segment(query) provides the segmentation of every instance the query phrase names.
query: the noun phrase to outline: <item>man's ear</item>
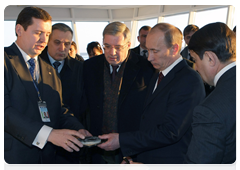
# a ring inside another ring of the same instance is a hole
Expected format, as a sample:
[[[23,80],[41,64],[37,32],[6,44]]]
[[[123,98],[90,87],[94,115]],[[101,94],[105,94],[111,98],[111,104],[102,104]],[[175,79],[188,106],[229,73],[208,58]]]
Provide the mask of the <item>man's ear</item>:
[[[128,48],[132,47],[131,46],[131,42],[128,42]]]
[[[137,36],[138,41],[141,42],[139,41],[140,37],[141,36]]]
[[[19,24],[17,24],[15,28],[16,33],[19,37],[20,36],[22,35],[23,27]]]
[[[171,48],[172,54],[175,55],[178,53],[179,49],[179,45],[178,44],[174,44]]]
[[[204,57],[206,57],[206,59],[211,67],[213,67],[217,64],[218,60],[218,58],[214,52],[210,51],[206,51],[204,54]]]

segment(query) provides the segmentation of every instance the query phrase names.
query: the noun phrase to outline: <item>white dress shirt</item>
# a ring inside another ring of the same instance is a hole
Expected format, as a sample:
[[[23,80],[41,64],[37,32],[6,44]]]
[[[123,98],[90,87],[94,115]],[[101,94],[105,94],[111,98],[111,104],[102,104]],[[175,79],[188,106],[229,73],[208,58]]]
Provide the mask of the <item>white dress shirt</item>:
[[[60,73],[64,65],[64,60],[60,61],[57,61],[61,63],[60,64],[58,68],[58,73]],[[49,58],[51,65],[55,68],[53,64],[56,60],[55,60],[50,56],[48,52],[47,53],[47,54]]]
[[[236,66],[236,62],[233,62],[229,64],[222,69],[215,75],[214,80],[214,86],[216,87],[218,81],[223,74],[230,69],[235,66]]]
[[[33,145],[38,147],[42,150],[47,142],[48,137],[50,134],[53,128],[49,127],[50,126],[43,125],[41,129],[39,131],[32,144]],[[29,65],[28,61],[31,57],[24,52],[17,44],[15,41],[15,43],[16,45],[20,51],[25,61],[28,68],[30,68],[30,63]],[[35,72],[36,70],[36,77],[38,81],[40,75],[40,71],[38,61],[38,56],[37,56],[35,57],[34,57],[36,61],[35,70],[36,68]],[[40,113],[39,111],[39,115],[40,117]]]
[[[165,77],[177,64],[183,60],[182,56],[180,57],[168,67],[164,70],[163,69],[162,73],[164,76]],[[157,78],[155,85],[155,86],[152,93],[155,91],[158,85],[158,80]],[[162,71],[159,71],[159,75],[160,73]]]

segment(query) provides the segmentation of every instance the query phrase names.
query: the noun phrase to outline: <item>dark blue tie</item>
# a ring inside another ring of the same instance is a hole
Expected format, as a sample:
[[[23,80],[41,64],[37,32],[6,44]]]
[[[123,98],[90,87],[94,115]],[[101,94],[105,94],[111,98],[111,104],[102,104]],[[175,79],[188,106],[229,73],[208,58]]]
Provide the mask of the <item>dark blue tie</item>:
[[[143,52],[143,56],[147,58],[148,57],[147,54],[148,51],[146,50],[141,51]]]
[[[58,67],[62,64],[58,61],[55,61],[53,64],[54,67],[57,73],[60,73],[58,71]]]
[[[28,61],[30,65],[30,66],[29,70],[33,80],[36,81],[35,67],[35,59],[33,58],[29,59]]]

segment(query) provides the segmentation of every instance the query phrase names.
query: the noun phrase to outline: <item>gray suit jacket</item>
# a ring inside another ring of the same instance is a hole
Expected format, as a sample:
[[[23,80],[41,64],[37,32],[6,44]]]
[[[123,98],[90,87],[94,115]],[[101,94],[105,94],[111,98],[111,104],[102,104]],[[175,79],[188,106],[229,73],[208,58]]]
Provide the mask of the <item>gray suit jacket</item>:
[[[233,67],[222,75],[218,81],[216,86],[212,93],[198,106],[194,110],[193,116],[192,133],[192,137],[191,142],[188,149],[186,163],[209,164],[218,164],[222,163],[225,164],[234,163],[236,159],[236,67]]]

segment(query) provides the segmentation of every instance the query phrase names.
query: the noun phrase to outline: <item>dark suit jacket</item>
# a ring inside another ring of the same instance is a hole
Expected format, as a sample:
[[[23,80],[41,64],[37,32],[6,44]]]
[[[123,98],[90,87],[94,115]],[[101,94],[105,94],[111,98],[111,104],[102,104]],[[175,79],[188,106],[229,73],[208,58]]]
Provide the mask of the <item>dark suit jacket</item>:
[[[145,105],[142,116],[140,126],[140,131],[124,133],[119,135],[120,146],[124,156],[128,156],[137,155],[137,161],[139,162],[153,164],[166,164],[183,163],[184,157],[187,151],[187,148],[191,138],[191,130],[192,114],[193,108],[203,100],[205,94],[202,80],[199,75],[186,64],[184,60],[183,60],[175,66],[162,80],[152,95],[152,92],[158,76],[158,72],[153,76],[150,83]]]
[[[193,117],[192,132],[193,134],[191,142],[188,149],[186,163],[209,164],[225,164],[234,163],[236,159],[236,67],[233,67],[222,75],[218,81],[216,86],[213,92],[198,106],[194,110]]]
[[[83,90],[83,78],[82,74],[83,70],[83,63],[72,58],[68,55],[64,62],[64,65],[60,73],[60,75],[62,86],[62,94],[63,102],[66,107],[73,112],[75,117],[79,119],[80,115],[80,104],[82,96]],[[48,57],[47,52],[48,47],[46,47],[40,55],[41,58],[51,65],[50,61]]]
[[[126,132],[140,129],[139,128],[140,118],[142,112],[144,101],[149,83],[154,70],[151,64],[145,58],[134,53],[129,50],[130,54],[124,70],[122,83],[121,90],[119,95],[117,115],[118,117],[118,132]],[[90,111],[91,120],[90,125],[90,131],[94,136],[102,134],[103,110],[103,97],[104,83],[103,78],[104,62],[105,58],[104,54],[89,59],[84,62],[84,82],[86,97]]]
[[[140,54],[140,45],[132,49],[131,50],[137,54],[141,55]]]
[[[32,78],[20,51],[14,43],[9,47],[5,48],[4,63],[4,158],[7,163],[27,164],[32,163],[54,163],[55,153],[55,146],[48,142],[43,149],[33,146],[32,143],[42,126],[45,125],[49,126],[55,129],[65,128],[78,130],[83,128],[76,118],[70,115],[65,108],[62,107],[61,96],[61,84],[53,67],[49,65],[39,57],[40,76],[39,78],[38,85],[42,100],[46,101],[48,110],[50,116],[51,122],[42,122],[40,115],[37,100],[38,102],[38,95],[33,83]]]
[[[187,46],[181,51],[180,55],[181,54],[183,58],[190,59],[189,57],[188,46]]]
[[[181,54],[183,58],[189,66],[193,68],[194,62],[193,63],[192,58],[191,60],[189,54],[188,50],[188,46],[187,46],[181,51],[180,55]]]
[[[76,54],[76,55],[75,59],[79,61],[84,62],[85,61],[81,55]]]

